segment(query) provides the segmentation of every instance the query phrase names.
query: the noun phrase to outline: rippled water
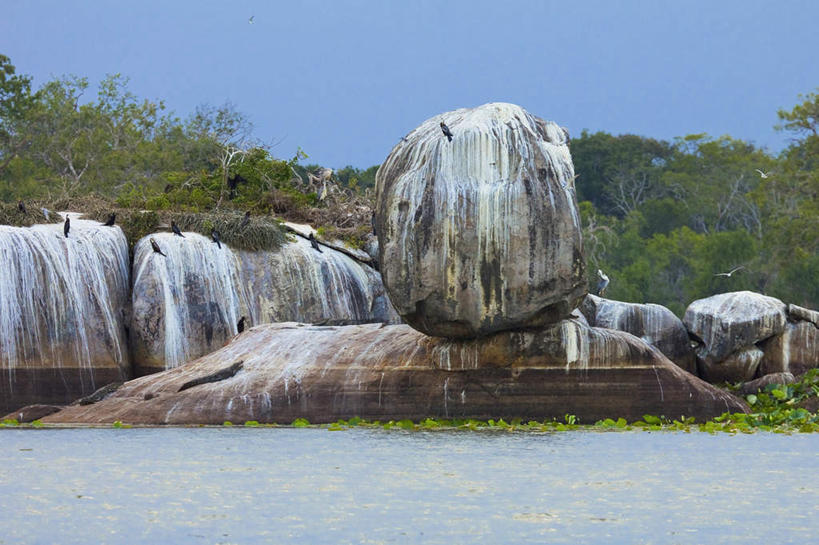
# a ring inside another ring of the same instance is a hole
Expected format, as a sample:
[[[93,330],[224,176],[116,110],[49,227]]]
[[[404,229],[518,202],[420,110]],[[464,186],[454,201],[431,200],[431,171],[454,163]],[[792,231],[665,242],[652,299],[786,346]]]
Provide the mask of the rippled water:
[[[812,543],[819,533],[819,435],[636,433],[571,432],[551,434],[492,432],[408,432],[375,430],[271,429],[247,428],[153,429],[0,430],[0,543],[425,543],[682,543]]]

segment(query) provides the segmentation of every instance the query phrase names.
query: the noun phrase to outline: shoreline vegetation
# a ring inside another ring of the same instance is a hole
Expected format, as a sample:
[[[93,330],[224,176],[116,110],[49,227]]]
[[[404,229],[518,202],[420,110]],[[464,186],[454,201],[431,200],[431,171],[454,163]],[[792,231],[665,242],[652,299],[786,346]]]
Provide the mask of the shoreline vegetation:
[[[819,432],[819,369],[811,369],[793,384],[769,384],[755,394],[744,395],[753,412],[747,413],[725,413],[710,420],[699,422],[691,417],[672,418],[645,414],[641,420],[629,422],[623,418],[608,418],[591,423],[582,423],[573,414],[566,414],[562,420],[525,420],[517,418],[506,421],[502,418],[496,420],[429,418],[419,421],[408,420],[368,421],[356,417],[327,424],[311,424],[307,419],[298,418],[289,423],[262,423],[253,420],[242,423],[225,422],[221,425],[160,426],[152,425],[133,425],[119,421],[108,424],[79,425],[73,424],[43,424],[39,419],[27,424],[11,419],[0,421],[0,428],[52,428],[56,429],[77,428],[215,428],[232,427],[265,428],[308,428],[341,431],[356,428],[413,431],[537,432],[541,433],[571,431],[653,431],[724,433],[730,434],[764,432],[792,434]],[[726,389],[736,391],[739,385],[726,385]]]

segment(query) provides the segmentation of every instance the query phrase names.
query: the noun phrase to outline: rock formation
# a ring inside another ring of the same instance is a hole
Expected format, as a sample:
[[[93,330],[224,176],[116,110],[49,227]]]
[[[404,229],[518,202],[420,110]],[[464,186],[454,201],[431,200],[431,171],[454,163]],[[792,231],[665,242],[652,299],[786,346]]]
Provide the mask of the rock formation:
[[[591,326],[618,330],[630,333],[640,338],[647,343],[657,348],[668,358],[686,371],[696,374],[696,364],[694,355],[685,326],[669,309],[657,304],[638,304],[616,301],[589,294],[579,308]]]
[[[819,367],[819,312],[792,305],[788,305],[788,321],[783,332],[765,341],[761,346],[764,353],[760,363],[760,374],[788,372],[798,376],[811,369]]]
[[[127,378],[130,368],[125,331],[125,318],[129,286],[129,262],[127,240],[119,227],[101,227],[101,223],[80,219],[72,213],[70,238],[63,236],[63,224],[45,224],[24,228],[0,226],[0,363],[0,411],[4,412],[33,403],[67,403],[111,381]]]
[[[576,414],[582,424],[608,417],[636,420],[648,412],[674,418],[685,415],[703,419],[747,409],[743,402],[680,369],[657,351],[630,334],[585,326],[576,320],[567,320],[537,331],[507,331],[469,341],[454,341],[426,336],[405,325],[387,326],[379,324],[327,327],[290,323],[260,325],[233,340],[228,346],[181,367],[129,381],[108,397],[88,407],[76,405],[44,418],[44,422],[179,424],[216,424],[251,421],[288,423],[299,416],[317,424],[356,416],[368,419],[482,418],[562,419],[567,412]]]
[[[167,233],[152,234],[168,257],[153,253],[145,237],[135,247],[134,266],[132,348],[137,375],[174,367],[220,348],[237,333],[237,323],[241,315],[248,316],[250,324],[286,321],[357,323],[400,320],[385,296],[383,286],[376,271],[329,247],[321,253],[314,251],[305,239],[296,237],[277,251],[250,252],[232,250],[224,243],[220,249],[207,238],[191,232],[183,238]]]
[[[376,177],[376,232],[378,237],[380,269],[392,303],[408,324],[429,335],[466,338],[519,327],[536,327],[566,318],[587,290],[581,248],[581,228],[576,202],[574,178],[567,131],[554,123],[538,119],[516,105],[493,103],[471,109],[461,109],[431,118],[403,138],[380,168]],[[443,136],[439,123],[443,119],[455,135],[451,143]]]
[[[700,342],[696,352],[699,375],[707,380],[714,382],[727,381],[731,382],[744,381],[753,378],[762,354],[755,351],[755,344],[783,332],[786,322],[785,305],[778,299],[747,291],[720,294],[694,301],[687,309],[683,320],[691,337]]]

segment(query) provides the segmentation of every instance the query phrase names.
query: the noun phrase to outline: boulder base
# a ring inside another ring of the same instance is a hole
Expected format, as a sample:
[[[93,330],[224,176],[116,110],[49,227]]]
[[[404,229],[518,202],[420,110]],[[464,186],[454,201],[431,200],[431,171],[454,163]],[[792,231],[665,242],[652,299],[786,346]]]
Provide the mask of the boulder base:
[[[45,418],[44,422],[176,424],[215,424],[250,421],[288,423],[300,416],[318,424],[356,416],[372,420],[440,418],[495,418],[562,419],[566,413],[575,414],[583,424],[609,417],[636,420],[647,414],[709,418],[727,411],[747,411],[743,402],[680,369],[656,350],[628,333],[588,327],[571,319],[539,331],[505,332],[476,340],[460,342],[428,337],[405,325],[310,326],[297,323],[270,324],[254,327],[220,350],[180,367],[127,382],[110,396],[90,406],[72,406]]]

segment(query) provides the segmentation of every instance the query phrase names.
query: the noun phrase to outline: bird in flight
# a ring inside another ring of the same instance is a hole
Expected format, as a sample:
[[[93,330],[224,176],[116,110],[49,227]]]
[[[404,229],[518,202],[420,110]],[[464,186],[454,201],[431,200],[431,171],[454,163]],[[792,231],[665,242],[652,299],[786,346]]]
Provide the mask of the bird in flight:
[[[771,172],[763,172],[763,171],[759,169],[755,169],[759,174],[761,178],[768,178],[770,173]]]
[[[252,15],[248,20],[248,24],[254,24],[254,21],[255,15]]]
[[[441,129],[444,135],[447,137],[449,142],[451,142],[453,138],[453,135],[451,131],[444,121],[441,121],[440,124]]]
[[[737,272],[737,271],[745,268],[741,265],[734,268],[728,272],[722,272],[714,274],[714,276],[720,276],[731,277],[733,273]]]

